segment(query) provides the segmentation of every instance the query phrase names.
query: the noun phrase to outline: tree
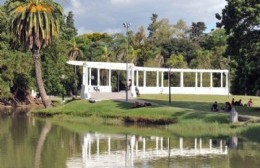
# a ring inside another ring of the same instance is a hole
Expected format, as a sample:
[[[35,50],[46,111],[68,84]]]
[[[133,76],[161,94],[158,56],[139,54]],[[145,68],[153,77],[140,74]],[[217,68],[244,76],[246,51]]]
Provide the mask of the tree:
[[[184,60],[184,57],[180,54],[178,55],[172,54],[170,58],[168,59],[166,65],[167,63],[167,67],[174,68],[187,68],[187,64]]]
[[[216,17],[221,22],[217,23],[217,27],[223,27],[226,31],[227,36],[228,34],[228,46],[226,52],[233,59],[237,62],[232,69],[236,74],[234,79],[232,83],[232,87],[233,93],[238,94],[253,94],[260,90],[260,56],[259,58],[260,52],[260,6],[258,0],[226,0],[227,4],[222,11],[222,15],[216,13]]]
[[[149,31],[148,40],[149,42],[153,42],[153,35],[156,31],[157,28],[156,25],[157,20],[158,16],[157,14],[153,13],[151,19],[152,23],[148,26],[147,30]]]
[[[226,56],[225,52],[227,45],[227,37],[224,29],[217,29],[207,34],[204,39],[201,43],[201,45],[204,50],[208,50],[212,52],[211,63],[211,68],[216,69],[229,69],[228,60],[227,56]]]
[[[172,39],[168,42],[161,44],[162,52],[162,54],[165,58],[167,63],[167,59],[173,54],[178,55],[180,54],[183,55],[184,59],[187,63],[189,65],[192,59],[196,58],[197,52],[200,48],[200,46],[196,43],[195,43],[188,39],[179,39],[173,38],[175,39]]]
[[[136,48],[140,48],[147,43],[147,38],[145,32],[145,30],[143,26],[141,26],[136,34],[135,34],[133,42],[133,47]]]
[[[180,19],[180,21],[179,19],[175,25],[173,25],[173,38],[178,38],[176,39],[181,38],[187,38],[187,34],[189,29],[184,20]]]
[[[164,18],[164,19],[161,20],[156,22],[155,25],[157,29],[156,28],[156,32],[154,32],[152,37],[154,41],[154,42],[156,45],[160,45],[160,44],[165,42],[169,42],[169,41],[172,37],[174,32],[173,27],[169,22],[169,20]]]
[[[66,24],[67,32],[65,33],[71,34],[72,37],[75,37],[77,34],[77,30],[74,25],[74,17],[73,19],[74,15],[72,11],[69,11],[68,15],[66,19]]]
[[[62,14],[62,8],[59,4],[54,2],[51,0],[28,0],[21,2],[23,1],[9,2],[8,7],[9,11],[12,18],[11,23],[11,28],[12,32],[16,39],[22,43],[24,47],[31,50],[35,68],[35,72],[36,80],[38,87],[43,103],[45,107],[51,107],[51,102],[46,93],[42,77],[41,66],[41,61],[40,52],[41,48],[48,46],[59,33],[59,18]]]
[[[210,63],[211,59],[210,59],[212,56],[212,52],[211,52],[207,50],[197,50],[196,56],[195,58],[191,60],[190,66],[191,68],[204,69],[210,69],[211,67],[211,61]]]
[[[198,22],[196,23],[192,22],[191,30],[190,31],[190,35],[191,39],[195,41],[196,42],[200,42],[201,38],[205,35],[203,33],[206,29],[205,23],[203,22]]]
[[[34,81],[32,77],[32,66],[31,68],[32,61],[27,59],[30,57],[28,52],[21,51],[19,47],[19,44],[12,49],[10,49],[9,43],[11,39],[9,28],[9,16],[6,10],[6,6],[0,6],[0,21],[1,19],[0,28],[0,83],[0,102],[9,105],[16,105],[22,103],[34,103],[32,98],[29,94],[31,90],[35,86]]]
[[[73,19],[74,15],[72,11],[69,11],[66,22],[67,27],[72,28],[74,31],[75,35],[77,35],[77,31],[74,25],[74,17]]]
[[[69,55],[69,60],[72,60],[73,61],[78,59],[76,58],[83,54],[79,47],[83,44],[77,44],[76,39],[77,38],[73,38],[70,42],[69,40],[70,48],[68,55]]]

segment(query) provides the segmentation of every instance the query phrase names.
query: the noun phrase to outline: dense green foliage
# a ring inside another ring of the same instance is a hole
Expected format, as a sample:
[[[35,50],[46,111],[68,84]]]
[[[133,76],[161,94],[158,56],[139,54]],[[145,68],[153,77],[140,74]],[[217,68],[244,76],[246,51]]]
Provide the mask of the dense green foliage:
[[[181,68],[225,69],[227,69],[231,66],[232,92],[239,94],[255,94],[259,88],[259,17],[259,6],[256,1],[252,0],[245,4],[242,4],[246,1],[239,1],[238,6],[233,10],[235,2],[229,2],[225,9],[223,9],[223,16],[217,15],[221,20],[221,25],[225,26],[211,31],[205,34],[206,26],[204,22],[194,22],[189,26],[181,19],[172,25],[167,18],[159,19],[158,14],[152,14],[150,24],[142,26],[136,31],[132,31],[130,26],[129,32],[125,34],[121,33],[112,34],[102,33],[94,33],[79,35],[77,37],[77,31],[74,25],[73,12],[71,11],[65,16],[59,18],[61,31],[59,37],[53,41],[51,45],[41,51],[42,65],[42,74],[46,91],[48,95],[55,95],[60,96],[64,94],[72,96],[77,95],[81,87],[82,79],[82,69],[78,67],[74,67],[66,64],[66,60],[80,60],[114,62],[126,62],[126,34],[129,41],[128,60],[138,66],[166,67]],[[6,4],[14,0],[10,0],[4,5],[0,7],[0,16],[1,20],[0,27],[0,100],[18,99],[14,92],[18,90],[29,91],[36,86],[35,81],[35,74],[32,69],[32,63],[30,59],[30,53],[23,51],[19,43],[14,43],[9,31],[11,25]],[[118,85],[113,82],[113,91],[124,90],[125,73],[113,71],[112,80],[116,81],[119,78],[122,82]],[[106,71],[101,71],[101,84],[106,84]],[[215,87],[217,84],[220,76],[214,76]],[[185,86],[189,86],[189,76],[185,81]],[[94,69],[91,75],[96,76],[97,74]],[[247,17],[248,21],[238,22]],[[228,55],[232,57],[229,65]],[[18,65],[15,61],[24,63]],[[147,81],[148,87],[152,81]],[[26,66],[25,70],[18,69]],[[246,30],[249,33],[241,33]]]
[[[232,64],[232,70],[235,73],[233,83],[233,92],[237,94],[254,94],[258,91],[259,93],[260,87],[260,48],[260,4],[258,0],[226,0],[228,4],[226,6],[222,11],[222,15],[216,13],[216,17],[221,21],[218,24],[219,27],[224,27],[228,36],[228,42],[227,55],[231,55],[231,58],[235,60],[235,64]]]

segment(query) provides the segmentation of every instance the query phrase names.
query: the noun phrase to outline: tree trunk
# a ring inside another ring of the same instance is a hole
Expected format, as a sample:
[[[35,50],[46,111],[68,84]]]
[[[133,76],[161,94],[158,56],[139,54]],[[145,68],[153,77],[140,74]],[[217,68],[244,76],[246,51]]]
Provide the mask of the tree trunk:
[[[50,122],[46,122],[43,128],[42,129],[39,139],[37,144],[35,153],[34,168],[38,168],[40,167],[41,157],[42,149],[46,138],[51,129],[52,126]]]
[[[39,52],[39,49],[34,49],[33,52],[33,59],[35,67],[35,72],[37,85],[39,90],[40,94],[43,104],[46,108],[49,107],[51,107],[51,102],[46,93],[43,82],[42,78],[41,67],[41,60]]]

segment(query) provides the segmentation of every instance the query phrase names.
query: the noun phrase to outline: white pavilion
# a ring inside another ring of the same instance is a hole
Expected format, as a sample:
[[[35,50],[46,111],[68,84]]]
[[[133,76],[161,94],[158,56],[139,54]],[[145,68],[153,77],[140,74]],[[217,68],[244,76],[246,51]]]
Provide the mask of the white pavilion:
[[[169,68],[147,67],[138,67],[131,63],[123,63],[101,62],[79,61],[68,61],[67,63],[71,65],[79,66],[83,66],[83,76],[81,92],[81,96],[83,99],[87,99],[91,98],[91,93],[96,92],[108,92],[106,93],[112,92],[112,86],[111,77],[112,71],[121,71],[128,72],[128,76],[131,81],[132,85],[130,91],[132,97],[136,97],[135,87],[137,87],[141,94],[170,94],[168,93],[177,94],[197,94],[220,95],[229,95],[229,70],[213,69],[179,69]],[[172,74],[179,78],[178,81],[178,86],[173,86],[174,81],[175,83],[177,82],[173,80],[165,82],[165,75],[169,73]],[[106,70],[108,75],[106,84],[101,85],[100,78],[100,74],[101,70]],[[185,75],[189,76],[193,76],[194,81],[189,81],[189,85],[185,87]],[[96,72],[95,76],[96,80],[95,85],[92,81],[94,68]],[[154,77],[154,84],[147,84],[147,80]],[[214,85],[213,79],[214,75],[219,77],[215,79],[217,79],[218,85]],[[206,85],[204,80],[205,80],[204,76],[210,76]],[[154,76],[147,76],[148,73]]]

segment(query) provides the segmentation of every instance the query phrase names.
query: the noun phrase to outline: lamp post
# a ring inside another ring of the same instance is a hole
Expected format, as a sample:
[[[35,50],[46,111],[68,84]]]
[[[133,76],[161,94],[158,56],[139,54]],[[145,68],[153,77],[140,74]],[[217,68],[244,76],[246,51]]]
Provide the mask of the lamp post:
[[[169,102],[171,105],[171,78],[170,71],[171,73],[171,68],[169,68],[168,77],[169,93]]]
[[[127,41],[125,42],[127,42],[126,45],[127,43],[126,48],[126,103],[128,100],[128,77],[129,79],[128,74],[128,30],[130,26],[130,24],[128,23],[123,23],[124,28],[126,28]]]
[[[64,87],[64,83],[65,75],[63,75],[61,76],[62,80],[63,87]],[[62,102],[64,102],[64,90],[62,93]]]
[[[230,59],[230,54],[228,57],[229,64],[229,68],[228,79],[228,99],[230,96],[230,82],[231,72]]]

